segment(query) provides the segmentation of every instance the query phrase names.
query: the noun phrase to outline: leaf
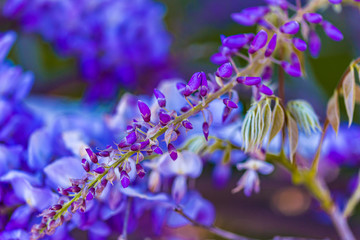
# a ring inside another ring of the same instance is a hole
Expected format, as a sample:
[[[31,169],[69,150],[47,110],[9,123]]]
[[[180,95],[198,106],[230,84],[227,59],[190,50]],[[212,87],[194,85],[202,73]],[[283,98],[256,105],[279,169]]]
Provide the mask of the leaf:
[[[335,91],[333,95],[330,99],[327,106],[327,117],[331,125],[336,133],[337,135],[338,131],[340,122],[340,117],[338,101],[338,93],[335,89]]]
[[[279,101],[277,98],[276,103],[276,104],[274,108],[274,114],[273,116],[271,129],[269,137],[269,143],[271,142],[273,138],[277,135],[282,128],[283,127],[285,118],[283,108],[280,106]]]
[[[344,93],[344,100],[347,113],[349,120],[349,126],[352,124],[354,111],[355,103],[355,84],[354,67],[350,67],[350,72],[345,76],[343,81],[342,86]]]
[[[287,117],[287,125],[289,141],[290,155],[290,159],[292,163],[293,161],[294,155],[295,155],[298,143],[298,129],[296,121],[294,119],[289,112],[286,113]]]

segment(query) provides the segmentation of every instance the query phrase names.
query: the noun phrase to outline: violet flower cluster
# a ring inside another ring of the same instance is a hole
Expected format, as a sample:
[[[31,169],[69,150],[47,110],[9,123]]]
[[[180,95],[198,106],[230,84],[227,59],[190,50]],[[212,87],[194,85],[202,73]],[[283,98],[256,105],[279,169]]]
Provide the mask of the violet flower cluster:
[[[46,0],[27,1],[7,0],[1,10],[6,18],[16,21],[25,32],[35,33],[40,35],[45,41],[50,42],[61,55],[75,57],[83,78],[88,84],[86,95],[88,100],[101,98],[109,99],[116,96],[120,86],[134,87],[138,83],[150,85],[148,79],[152,78],[154,83],[169,75],[171,71],[167,63],[169,59],[170,36],[166,30],[163,22],[164,8],[161,4],[148,0],[125,1],[121,0],[91,1],[86,0],[74,1],[58,1]]]
[[[343,239],[354,239],[344,218],[340,217],[337,207],[312,175],[302,176],[297,165],[300,156],[316,156],[307,136],[325,132],[311,105],[301,100],[285,101],[275,87],[273,73],[274,66],[279,66],[291,77],[304,77],[303,52],[308,50],[313,57],[319,54],[320,40],[315,30],[316,25],[321,26],[328,37],[336,42],[343,39],[342,33],[332,24],[324,20],[316,10],[328,1],[311,1],[304,7],[293,5],[284,0],[267,0],[267,6],[245,9],[232,15],[233,21],[247,26],[258,25],[260,29],[256,34],[247,33],[221,37],[221,46],[210,60],[219,66],[213,73],[195,72],[188,81],[174,80],[161,83],[153,92],[153,97],[124,94],[114,114],[99,118],[100,114],[76,108],[74,112],[52,110],[40,99],[41,105],[34,99],[23,100],[31,87],[32,75],[4,61],[6,54],[16,38],[12,31],[1,36],[0,43],[2,65],[0,71],[3,75],[0,91],[2,112],[7,113],[0,117],[0,137],[0,210],[5,213],[0,219],[0,239],[71,239],[71,231],[75,229],[86,231],[90,239],[105,239],[113,235],[125,240],[128,234],[137,230],[144,219],[150,217],[141,233],[147,236],[165,235],[164,226],[177,228],[188,224],[194,224],[222,237],[230,239],[244,239],[243,237],[214,227],[215,207],[190,184],[201,175],[205,164],[214,164],[213,177],[216,186],[226,186],[234,168],[244,172],[233,189],[234,193],[244,190],[246,197],[260,191],[260,175],[269,175],[275,170],[275,163],[284,166],[295,177],[303,181],[334,221]],[[343,156],[341,142],[333,141],[334,135],[325,135],[321,157],[321,165],[334,161],[339,167],[356,153],[353,148],[346,151],[349,156]],[[245,116],[241,117],[242,106],[237,93],[238,88],[252,90],[253,103]],[[350,133],[341,128],[336,139],[349,138],[358,134],[360,130]],[[12,10],[21,16],[21,9],[25,9],[26,3],[13,1]],[[235,64],[235,58],[242,58],[247,63],[240,66]],[[95,60],[113,60],[104,56]],[[52,5],[45,5],[44,10],[52,9]],[[104,10],[112,4],[104,3]],[[307,151],[310,143],[313,151]],[[285,143],[290,149],[284,150]],[[76,13],[76,7],[70,9]],[[277,150],[281,155],[274,155]]]

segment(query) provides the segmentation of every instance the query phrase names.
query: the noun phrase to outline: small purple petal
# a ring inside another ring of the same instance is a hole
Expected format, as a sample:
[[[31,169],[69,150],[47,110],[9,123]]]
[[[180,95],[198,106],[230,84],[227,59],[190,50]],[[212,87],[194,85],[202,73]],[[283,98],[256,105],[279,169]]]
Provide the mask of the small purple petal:
[[[262,77],[261,78],[265,81],[267,81],[271,79],[273,74],[273,71],[271,67],[270,66],[266,66],[262,74]]]
[[[162,108],[166,106],[166,100],[165,96],[160,90],[156,89],[154,89],[154,94],[157,100],[160,107]]]
[[[161,124],[161,125],[165,126],[167,124],[171,121],[171,116],[165,112],[161,111],[159,113],[159,120]]]
[[[266,50],[264,55],[266,56],[264,57],[270,57],[274,51],[276,47],[277,43],[277,34],[274,34],[269,42]]]
[[[208,86],[207,77],[206,79],[206,74],[203,72],[201,72],[201,79],[200,94],[203,97],[205,97],[207,94],[209,90]]]
[[[288,22],[281,26],[280,29],[281,32],[287,34],[296,34],[299,30],[299,23],[296,21],[292,21]]]
[[[222,115],[222,122],[224,123],[230,114],[231,112],[231,108],[227,107],[225,107]]]
[[[248,52],[251,54],[253,54],[262,48],[266,45],[268,36],[266,31],[262,30],[261,29],[255,37],[251,44]]]
[[[207,141],[208,141],[209,131],[209,124],[206,122],[204,122],[202,126],[204,136],[206,140]]]
[[[257,85],[261,83],[261,77],[246,77],[244,81],[243,80],[243,84],[250,86],[255,85]]]
[[[96,155],[90,148],[86,148],[86,151],[90,159],[93,163],[98,163],[98,159]]]
[[[242,25],[247,26],[251,26],[257,23],[269,10],[268,8],[259,6],[261,7],[255,7],[247,8],[242,11],[239,13],[235,13],[231,14],[231,18],[236,22]]]
[[[310,31],[309,36],[309,49],[310,53],[314,58],[318,57],[319,53],[320,53],[321,45],[321,41],[319,37],[315,31]]]
[[[99,167],[94,170],[93,171],[98,174],[101,174],[105,172],[105,168],[103,167]]]
[[[266,85],[262,85],[259,87],[259,91],[264,94],[267,95],[271,96],[272,94],[273,96],[273,91],[268,87]]]
[[[197,72],[195,73],[194,73],[188,83],[188,87],[189,86],[191,91],[193,92],[197,90],[200,86],[201,82],[201,72]]]
[[[335,41],[340,41],[344,39],[343,35],[340,30],[333,25],[329,22],[325,21],[323,21],[322,26],[325,32],[328,37]]]
[[[285,72],[291,76],[296,77],[300,77],[302,76],[301,69],[287,62],[283,61],[281,64],[281,65]]]
[[[240,34],[236,35],[233,35],[228,37],[224,39],[223,44],[223,46],[227,47],[231,49],[234,48],[239,49],[243,47],[249,42],[249,37],[244,34]],[[224,63],[228,61],[228,60],[224,62]]]
[[[139,143],[134,143],[130,148],[131,151],[139,151],[141,147],[141,144]]]
[[[193,128],[193,127],[190,121],[186,120],[185,119],[182,123],[183,126],[188,130],[194,129]]]
[[[226,63],[222,65],[218,68],[217,73],[216,71],[217,76],[224,78],[228,78],[231,77],[232,73],[232,67],[231,63],[227,62],[229,63]]]
[[[146,104],[140,100],[138,100],[138,107],[140,111],[142,117],[145,122],[150,122],[151,114],[151,113],[150,109],[147,104]]]
[[[90,171],[90,165],[88,161],[84,158],[82,160],[82,165],[85,171],[88,172]]]
[[[133,132],[129,134],[126,136],[126,141],[128,145],[134,144],[136,142],[137,138],[136,132]]]
[[[148,139],[142,142],[140,142],[140,148],[143,149],[149,145],[150,144],[150,140]]]
[[[212,55],[210,59],[212,63],[219,65],[223,64],[227,62],[228,62],[228,60],[226,56],[225,56],[221,53],[216,53]]]
[[[305,41],[301,39],[297,38],[293,38],[292,42],[295,47],[300,51],[305,51],[307,49],[307,45]]]
[[[136,164],[136,169],[137,175],[140,176],[138,177],[142,179],[145,175],[145,171],[141,164]]]
[[[92,189],[91,187],[87,195],[86,196],[86,200],[88,201],[92,200],[95,196],[95,188],[92,187]]]
[[[223,99],[223,102],[225,105],[226,106],[229,108],[234,109],[238,108],[237,104],[227,98]]]
[[[130,184],[130,178],[127,172],[123,170],[124,171],[121,171],[120,178],[121,186],[122,184],[123,188],[127,188]]]
[[[162,155],[163,153],[163,152],[158,146],[154,145],[150,147],[152,148],[150,149],[154,150],[152,151],[159,155]]]
[[[178,156],[176,148],[170,143],[168,145],[168,151],[171,158],[171,159],[175,161],[176,160]]]
[[[322,22],[323,18],[320,14],[316,13],[305,13],[303,16],[304,19],[310,23],[318,24]]]

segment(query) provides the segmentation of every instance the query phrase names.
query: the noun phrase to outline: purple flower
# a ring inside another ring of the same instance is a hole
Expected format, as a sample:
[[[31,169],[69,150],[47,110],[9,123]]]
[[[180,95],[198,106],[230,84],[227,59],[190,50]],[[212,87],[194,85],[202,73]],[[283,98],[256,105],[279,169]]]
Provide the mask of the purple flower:
[[[201,72],[197,72],[195,73],[194,73],[188,83],[188,85],[190,89],[191,92],[197,91],[200,86],[202,79],[202,74]]]
[[[216,73],[216,75],[223,78],[227,78],[231,77],[233,69],[232,68],[232,67],[231,63],[227,62],[227,63],[222,64],[218,69]]]
[[[259,91],[264,94],[269,96],[273,95],[273,91],[268,87],[266,85],[262,84],[259,88]]]
[[[206,140],[208,140],[209,132],[209,126],[208,122],[204,122],[202,126],[203,133]]]
[[[204,72],[201,72],[201,79],[200,94],[203,97],[205,97],[207,94],[209,90],[208,83],[206,76]]]
[[[299,30],[299,23],[296,21],[292,21],[288,22],[281,26],[280,29],[281,32],[287,34],[292,34],[292,35],[296,34]]]
[[[142,117],[145,122],[150,122],[151,114],[150,107],[149,109],[148,105],[140,100],[138,100],[138,107],[140,111]]]
[[[168,149],[169,155],[171,158],[171,159],[175,161],[178,157],[178,154],[176,149],[170,142],[168,145]]]
[[[105,172],[105,168],[101,166],[93,170],[95,173],[99,174],[103,174]]]
[[[249,41],[249,39],[247,35],[245,34],[239,34],[237,35],[233,35],[228,37],[223,40],[223,46],[230,48],[232,48],[239,49],[245,46]],[[219,63],[217,64],[222,64],[228,61],[229,60],[224,61],[224,62],[222,61],[224,59],[219,59],[217,62]],[[224,60],[227,59],[226,57]],[[216,57],[219,58],[219,56]]]
[[[293,38],[292,41],[293,45],[300,51],[305,51],[307,49],[307,45],[305,41],[301,39],[297,38]]]
[[[305,13],[303,16],[304,19],[310,23],[318,24],[322,22],[323,19],[321,15],[317,13]]]
[[[313,30],[311,30],[309,34],[309,49],[310,53],[314,58],[318,57],[319,53],[320,53],[321,45],[321,41],[319,37],[315,31]]]
[[[251,86],[253,85],[257,85],[261,83],[261,77],[245,77],[245,78],[242,83],[245,85]]]
[[[127,188],[130,184],[130,178],[127,172],[123,170],[122,169],[120,176],[120,181],[123,188]]]
[[[88,172],[90,171],[90,165],[88,161],[84,158],[83,157],[81,164],[82,162],[82,165],[85,171]]]
[[[228,62],[228,58],[221,53],[216,53],[212,55],[210,59],[212,63],[219,65],[223,64],[227,62]]]
[[[183,125],[185,129],[189,130],[193,129],[193,127],[190,121],[186,120],[185,119],[182,123],[182,125]]]
[[[259,192],[260,188],[260,182],[259,177],[257,172],[259,172],[264,175],[268,175],[269,174],[274,170],[274,166],[269,163],[259,160],[252,159],[248,160],[244,163],[240,163],[236,165],[238,170],[246,170],[246,171],[242,176],[238,182],[236,187],[231,191],[234,193],[241,191],[243,189],[246,196],[250,196],[253,191],[257,193]]]
[[[264,30],[260,30],[256,36],[255,37],[251,44],[248,52],[251,54],[253,54],[262,48],[266,45],[268,36],[266,32]]]
[[[338,29],[333,25],[330,22],[324,21],[323,20],[322,24],[321,24],[325,32],[328,37],[335,41],[340,41],[344,39],[343,35],[339,29]]]
[[[152,146],[151,147],[152,151],[159,155],[162,155],[163,153],[163,152],[158,146],[154,145]]]
[[[237,104],[230,100],[231,99],[226,98],[222,100],[224,101],[222,102],[226,105],[225,106],[231,109],[234,109],[238,108]]]
[[[269,9],[266,7],[251,7],[243,10],[239,13],[235,13],[231,14],[232,19],[236,22],[242,25],[247,26],[251,26],[257,23],[264,15],[268,13]]]
[[[267,57],[270,57],[274,51],[276,47],[277,43],[277,34],[275,33],[272,37],[268,44],[267,48],[264,54],[266,58]]]
[[[160,107],[162,108],[166,106],[166,99],[164,95],[160,90],[156,89],[154,89],[154,94],[157,100]]]
[[[93,163],[98,163],[98,159],[96,155],[90,148],[87,148],[85,149],[90,159]]]
[[[165,126],[167,124],[171,121],[171,116],[165,112],[161,111],[159,113],[159,120],[161,124],[161,125]]]

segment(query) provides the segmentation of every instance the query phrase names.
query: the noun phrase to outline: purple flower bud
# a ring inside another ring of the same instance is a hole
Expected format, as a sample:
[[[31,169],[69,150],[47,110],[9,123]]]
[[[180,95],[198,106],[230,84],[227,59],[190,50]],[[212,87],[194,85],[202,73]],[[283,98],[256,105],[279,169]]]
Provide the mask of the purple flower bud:
[[[176,160],[178,156],[176,148],[170,143],[168,145],[168,151],[171,158],[171,159],[175,161]]]
[[[309,36],[309,49],[310,53],[314,58],[318,57],[319,53],[320,53],[321,45],[321,41],[319,37],[315,31],[310,31]]]
[[[98,153],[99,156],[104,157],[109,157],[110,156],[110,152],[108,151],[102,151]]]
[[[269,96],[273,95],[273,92],[270,88],[263,84],[263,85],[260,86],[259,89],[260,92],[266,95],[270,95]]]
[[[238,49],[242,48],[243,47],[249,42],[249,37],[244,34],[239,34],[237,35],[233,35],[228,37],[224,39],[223,44],[223,46],[227,47],[231,49],[233,48]],[[228,61],[228,60],[224,62],[224,63]]]
[[[81,191],[81,188],[79,186],[75,185],[70,187],[64,190],[67,190],[65,191],[77,193]]]
[[[189,130],[193,129],[193,127],[191,123],[192,122],[187,121],[189,120],[185,120],[182,122],[182,126],[183,125],[185,129]]]
[[[167,124],[171,121],[171,116],[165,112],[161,111],[159,113],[159,120],[161,124],[161,125],[165,126]]]
[[[229,107],[225,107],[222,115],[222,122],[224,123],[230,114],[231,113],[231,109]]]
[[[136,169],[137,175],[140,176],[138,177],[142,179],[145,175],[145,171],[141,164],[136,164]]]
[[[93,171],[98,174],[101,174],[105,172],[105,168],[101,166],[99,167],[94,170]]]
[[[257,85],[261,83],[261,77],[246,77],[244,81],[243,80],[243,84],[250,86],[255,85]]]
[[[307,49],[307,45],[305,41],[301,39],[297,38],[293,38],[292,41],[293,45],[300,51],[305,51]]]
[[[151,114],[151,113],[150,109],[147,104],[146,104],[140,100],[138,100],[138,107],[140,111],[142,117],[145,122],[150,122]]]
[[[226,56],[225,56],[221,53],[216,53],[212,55],[210,59],[212,63],[219,65],[220,65],[224,63],[228,62],[228,60]]]
[[[122,184],[123,188],[127,188],[130,184],[130,178],[127,172],[123,170],[124,171],[121,171],[120,178],[121,186]]]
[[[260,30],[256,36],[255,37],[251,44],[248,52],[250,53],[248,54],[253,54],[262,48],[266,45],[268,36],[266,32],[264,30]]]
[[[125,139],[122,139],[118,145],[118,146],[120,149],[123,148],[127,147],[128,145],[126,141],[126,137]]]
[[[266,56],[264,57],[270,57],[274,51],[276,47],[277,43],[277,34],[274,34],[269,42],[266,50],[264,55]]]
[[[95,188],[91,187],[93,188],[90,188],[86,196],[86,200],[88,201],[92,200],[95,196]]]
[[[231,77],[232,73],[232,67],[231,63],[227,62],[229,63],[225,63],[219,67],[216,73],[216,74],[218,77],[227,78]]]
[[[134,143],[130,148],[131,151],[139,151],[141,147],[141,144],[139,143]]]
[[[90,165],[88,161],[84,158],[82,160],[82,165],[85,171],[88,172],[90,171]]]
[[[322,22],[323,19],[321,15],[317,13],[305,13],[303,16],[304,19],[310,23],[318,24]]]
[[[181,108],[180,111],[182,112],[186,112],[190,110],[192,108],[189,106],[185,106]]]
[[[200,94],[203,98],[204,97],[207,95],[209,89],[208,87],[208,83],[206,78],[206,74],[203,72],[201,72],[201,79]]]
[[[340,30],[330,23],[331,22],[324,21],[322,22],[322,26],[325,32],[328,37],[335,41],[340,41],[344,39],[343,35]]]
[[[299,23],[296,21],[292,21],[288,22],[281,26],[280,29],[281,32],[287,34],[296,34],[299,30]]]
[[[177,83],[176,86],[179,92],[186,97],[192,94],[192,91],[191,91],[189,86],[183,83]]]
[[[286,10],[287,10],[288,6],[287,0],[266,0],[267,4],[280,7],[281,9]]]
[[[94,163],[98,163],[98,159],[96,155],[90,148],[87,148],[85,149],[87,153],[90,158],[90,160]]]
[[[226,98],[222,100],[224,101],[222,102],[226,105],[225,106],[231,109],[234,109],[238,108],[237,104],[230,100],[231,99]]]
[[[61,209],[62,207],[62,205],[60,204],[56,204],[54,205],[49,209],[52,210],[56,211]]]
[[[69,194],[69,192],[63,188],[62,187],[58,187],[57,190],[61,195],[68,196]]]
[[[257,23],[269,10],[268,8],[259,6],[261,7],[253,7],[247,8],[242,11],[239,13],[235,13],[231,14],[231,18],[236,22],[242,25],[247,26],[251,26]]]
[[[201,72],[197,72],[195,73],[194,73],[188,83],[188,87],[189,86],[191,91],[193,92],[197,90],[200,86],[201,82]]]
[[[301,69],[287,62],[283,61],[281,64],[281,65],[285,72],[291,76],[296,77],[300,77],[302,76]]]
[[[154,89],[154,94],[157,100],[159,106],[162,108],[166,106],[166,99],[163,93],[157,89]]]
[[[272,73],[272,68],[270,66],[266,66],[262,74],[262,77],[260,77],[264,80],[262,81],[267,81],[271,79],[272,77],[273,71]]]
[[[328,1],[332,4],[339,4],[343,1],[341,0],[330,0]]]
[[[206,122],[204,122],[202,126],[204,136],[206,140],[207,141],[208,141],[209,131],[209,124]]]
[[[236,79],[236,80],[239,84],[243,84],[245,80],[245,77],[243,76],[241,76]]]
[[[134,144],[136,142],[137,138],[136,132],[133,132],[129,134],[126,136],[126,143],[129,145]]]
[[[159,155],[162,155],[163,153],[163,152],[158,146],[154,145],[151,146],[152,151]]]
[[[144,149],[146,147],[150,144],[150,140],[148,139],[147,139],[139,144],[141,145],[140,148],[140,149]]]

